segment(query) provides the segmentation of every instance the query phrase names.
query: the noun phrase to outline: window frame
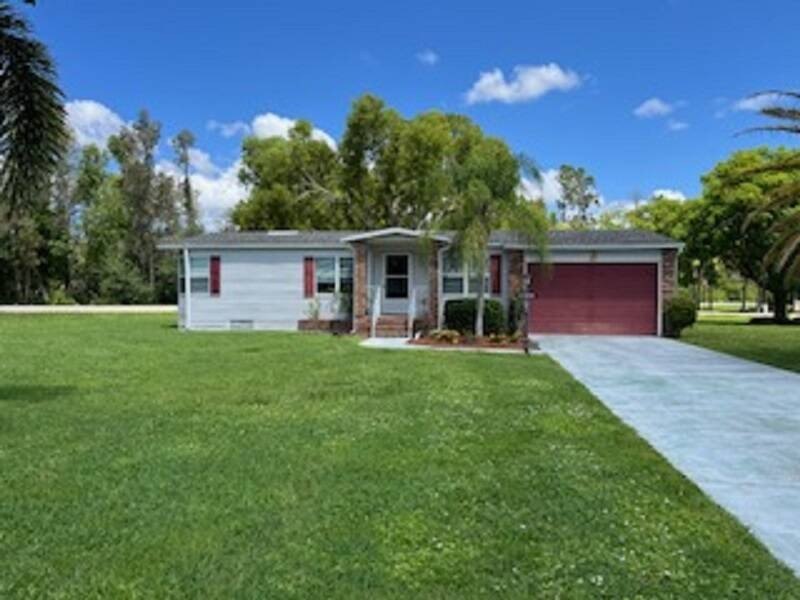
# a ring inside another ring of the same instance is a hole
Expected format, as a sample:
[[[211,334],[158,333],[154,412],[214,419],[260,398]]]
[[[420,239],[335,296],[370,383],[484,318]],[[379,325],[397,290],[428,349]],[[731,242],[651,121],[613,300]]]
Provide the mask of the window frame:
[[[454,259],[448,259],[446,250],[442,255],[441,292],[444,297],[463,298],[476,297],[478,293],[476,284],[478,279],[474,276],[463,260],[458,271],[452,270]],[[487,265],[484,280],[484,296],[498,298],[503,294],[502,252],[490,252],[487,258]],[[491,283],[491,261],[494,256],[500,256],[500,289],[499,293],[493,293]],[[460,291],[456,292],[450,292],[445,290],[446,279],[455,280],[460,280]]]
[[[354,290],[355,268],[355,262],[354,257],[350,256],[330,255],[311,255],[313,262],[314,279],[313,283],[314,297],[321,296],[328,297],[343,294],[352,295]],[[319,260],[333,260],[333,282],[334,286],[332,291],[319,291]],[[342,261],[350,261],[350,278],[343,278],[342,274],[344,270],[342,267]],[[350,290],[343,290],[342,282],[349,279],[350,283]]]
[[[408,253],[401,252],[391,253],[392,252],[383,254],[384,269],[383,272],[383,283],[384,287],[383,294],[385,300],[409,300],[412,282],[411,278],[412,260],[412,256]],[[389,274],[388,264],[390,257],[403,257],[406,261],[406,270],[405,275]],[[388,283],[389,279],[400,280],[405,280],[405,296],[390,296]]]

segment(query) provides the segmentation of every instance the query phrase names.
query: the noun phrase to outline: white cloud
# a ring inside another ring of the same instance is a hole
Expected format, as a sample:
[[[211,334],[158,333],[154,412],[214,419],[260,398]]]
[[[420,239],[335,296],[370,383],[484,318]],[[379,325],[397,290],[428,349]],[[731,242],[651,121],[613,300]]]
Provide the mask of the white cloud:
[[[254,135],[259,138],[278,137],[288,138],[289,132],[295,124],[296,120],[288,117],[284,117],[271,112],[267,112],[255,116],[250,124],[240,120],[229,122],[222,122],[210,119],[207,123],[207,129],[217,132],[224,137],[228,138],[240,135]],[[312,129],[312,138],[327,143],[331,148],[336,148],[336,141],[326,132],[317,128]]]
[[[250,126],[246,123],[242,121],[225,122],[221,122],[214,120],[207,121],[207,128],[208,130],[217,132],[225,138],[230,138],[239,135],[248,135],[250,132]]]
[[[666,188],[660,188],[652,191],[651,198],[661,197],[672,200],[685,201],[686,197],[684,193],[679,190]]]
[[[416,54],[416,57],[419,62],[427,66],[435,66],[439,62],[440,58],[438,54],[434,51],[430,49],[426,49]]]
[[[738,111],[759,111],[769,106],[775,105],[780,99],[780,94],[767,93],[765,94],[755,95],[740,99],[733,104],[733,110]]]
[[[199,173],[207,175],[214,175],[220,172],[220,168],[214,164],[210,156],[207,152],[194,148],[189,148],[189,158],[190,166],[196,170]]]
[[[258,115],[253,119],[251,127],[252,131],[255,136],[263,138],[272,137],[280,137],[287,138],[290,130],[295,125],[296,120],[269,112]],[[336,142],[331,136],[322,130],[314,128],[312,132],[312,138],[326,143],[332,148],[336,148]]]
[[[664,116],[674,112],[675,106],[656,97],[653,97],[646,100],[634,109],[633,113],[636,117],[643,118],[650,118]]]
[[[674,119],[670,119],[667,124],[667,128],[671,131],[675,132],[680,131],[687,129],[690,126],[687,122]]]
[[[197,195],[197,201],[201,217],[206,228],[211,230],[218,229],[225,224],[228,212],[241,200],[247,196],[249,190],[238,180],[238,173],[242,165],[241,160],[236,161],[225,169],[213,164],[207,154],[201,151],[196,151],[196,155],[204,155],[203,161],[208,160],[208,164],[203,163],[204,171],[198,170],[190,175],[190,180]],[[177,166],[172,161],[160,161],[157,166],[158,170],[179,179],[183,176]],[[197,169],[193,161],[192,166]]]
[[[549,205],[553,205],[561,196],[562,189],[558,179],[559,169],[549,169],[541,172],[541,182],[536,181],[522,176],[521,185],[521,193],[526,197],[532,200],[536,199],[540,199]]]
[[[563,69],[556,63],[531,66],[520,65],[513,68],[513,77],[507,81],[502,71],[498,68],[482,73],[466,95],[467,104],[496,101],[507,103],[514,103],[534,100],[552,91],[568,91],[581,85],[581,77],[573,71]]]
[[[118,133],[125,125],[124,120],[116,113],[101,103],[91,100],[74,100],[66,103],[67,121],[72,130],[76,143],[81,146],[92,144],[104,147],[109,137]]]

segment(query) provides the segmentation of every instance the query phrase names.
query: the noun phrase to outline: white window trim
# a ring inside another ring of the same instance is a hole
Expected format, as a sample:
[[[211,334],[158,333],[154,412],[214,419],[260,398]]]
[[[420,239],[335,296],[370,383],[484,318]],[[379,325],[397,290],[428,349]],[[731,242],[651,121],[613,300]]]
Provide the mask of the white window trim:
[[[354,287],[355,283],[355,261],[353,257],[345,256],[322,256],[312,255],[314,263],[314,297],[330,298],[341,294],[341,261],[347,259],[352,260],[352,268],[351,270]],[[318,292],[318,272],[317,261],[321,259],[332,259],[334,262],[334,292]]]
[[[469,270],[465,262],[463,262],[460,272],[450,271],[445,272],[444,268],[447,261],[446,256],[446,251],[442,252],[441,259],[440,286],[442,298],[446,300],[460,298],[473,298],[477,297],[478,293],[469,291]],[[484,296],[488,298],[502,298],[505,285],[503,278],[503,263],[502,252],[490,252],[487,261],[487,266],[484,281],[485,291]],[[500,293],[493,294],[491,288],[491,269],[490,262],[492,256],[501,256],[501,278]],[[458,278],[462,280],[462,292],[446,292],[444,285],[445,278]]]

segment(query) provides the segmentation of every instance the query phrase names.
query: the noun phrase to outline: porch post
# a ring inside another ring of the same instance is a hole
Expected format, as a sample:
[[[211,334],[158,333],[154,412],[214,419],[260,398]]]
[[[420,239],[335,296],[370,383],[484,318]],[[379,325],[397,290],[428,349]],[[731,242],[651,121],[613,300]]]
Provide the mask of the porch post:
[[[369,335],[370,324],[368,314],[368,305],[369,299],[368,295],[367,264],[367,250],[366,243],[362,241],[352,243],[354,254],[354,279],[353,302],[353,332],[360,335]]]
[[[525,263],[524,250],[513,249],[507,251],[508,263],[508,308],[510,309],[516,299],[520,299],[527,303],[525,285],[525,271],[526,267]],[[519,322],[518,327],[525,326]],[[527,305],[523,308],[527,312]]]

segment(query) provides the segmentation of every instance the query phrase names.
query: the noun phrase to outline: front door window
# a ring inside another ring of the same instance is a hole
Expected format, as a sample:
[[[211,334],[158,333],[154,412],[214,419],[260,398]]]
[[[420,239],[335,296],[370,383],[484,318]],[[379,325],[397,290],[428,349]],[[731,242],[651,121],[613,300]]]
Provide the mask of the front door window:
[[[407,299],[409,286],[409,260],[407,255],[386,255],[386,268],[385,273],[386,299]]]

